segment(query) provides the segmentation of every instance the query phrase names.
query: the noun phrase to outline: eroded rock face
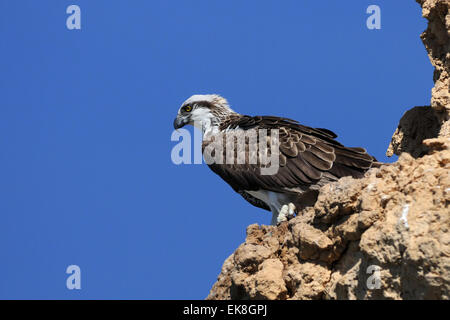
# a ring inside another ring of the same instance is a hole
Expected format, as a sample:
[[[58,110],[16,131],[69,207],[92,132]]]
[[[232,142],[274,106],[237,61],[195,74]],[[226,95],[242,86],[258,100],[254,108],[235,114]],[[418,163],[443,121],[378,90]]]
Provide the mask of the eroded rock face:
[[[337,182],[324,186],[314,207],[307,208],[292,220],[277,227],[252,225],[248,227],[246,241],[226,261],[216,283],[209,294],[208,299],[450,299],[450,182],[450,139],[440,138],[425,141],[432,154],[416,159],[405,153],[393,164],[369,171],[364,179],[343,178]]]
[[[421,38],[427,50],[431,62],[435,68],[434,76],[435,86],[432,90],[431,106],[438,111],[450,111],[450,95],[449,91],[450,71],[450,14],[449,10],[450,6],[450,0],[416,0],[422,7],[422,15],[429,21],[428,28],[422,33]]]
[[[407,152],[415,158],[422,156],[428,152],[428,148],[423,144],[423,140],[437,137],[441,131],[442,122],[435,109],[428,106],[424,106],[422,107],[415,107],[407,111],[402,117],[396,130],[393,135],[391,142],[386,153],[387,156],[391,157],[394,153],[398,155],[403,152]]]
[[[222,270],[207,299],[450,299],[450,120],[449,76],[450,46],[450,0],[416,0],[422,5],[424,17],[429,20],[428,28],[421,36],[435,70],[431,106],[413,108],[402,117],[387,153],[401,155],[396,163],[370,170],[363,179],[342,178],[337,182],[323,186],[314,207],[306,208],[293,219],[277,227],[252,225],[248,227],[246,241],[225,261]]]
[[[431,62],[435,69],[433,78],[435,85],[432,91],[431,107],[416,107],[406,112],[400,121],[397,129],[394,133],[386,155],[391,156],[394,154],[399,155],[403,152],[408,152],[414,157],[419,157],[426,153],[426,147],[422,145],[422,141],[429,138],[442,137],[450,137],[450,27],[450,0],[416,0],[422,7],[422,14],[429,22],[426,30],[421,34],[421,38],[424,44]]]

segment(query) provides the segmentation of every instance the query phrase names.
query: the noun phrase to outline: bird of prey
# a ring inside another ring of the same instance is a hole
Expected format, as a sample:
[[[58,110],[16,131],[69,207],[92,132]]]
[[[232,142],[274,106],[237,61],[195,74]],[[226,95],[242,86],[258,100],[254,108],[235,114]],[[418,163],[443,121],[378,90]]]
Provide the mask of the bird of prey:
[[[205,156],[205,151],[211,141],[223,141],[223,137],[234,133],[232,140],[244,135],[244,148],[238,149],[234,142],[229,144],[224,142],[218,152],[224,155],[235,154],[233,162],[209,162],[208,166],[246,200],[255,206],[272,212],[271,224],[274,225],[287,220],[304,207],[311,206],[316,202],[320,187],[345,176],[360,178],[372,167],[379,167],[380,163],[363,148],[346,147],[334,139],[338,136],[330,130],[305,126],[292,119],[273,116],[251,116],[239,114],[231,109],[226,99],[218,95],[210,94],[206,95],[193,95],[182,104],[174,121],[174,128],[178,129],[186,125],[193,125],[200,128],[203,134],[202,150]],[[262,148],[255,150],[255,146],[269,145],[273,140],[277,142],[278,151],[269,149],[265,151],[267,156],[273,154],[277,156],[278,167],[275,173],[265,175],[262,170],[268,167],[267,162],[260,161]],[[267,137],[258,135],[256,140],[245,139],[245,134],[253,130],[267,133]],[[254,155],[258,161],[248,161]],[[278,135],[273,138],[271,134],[276,131]]]

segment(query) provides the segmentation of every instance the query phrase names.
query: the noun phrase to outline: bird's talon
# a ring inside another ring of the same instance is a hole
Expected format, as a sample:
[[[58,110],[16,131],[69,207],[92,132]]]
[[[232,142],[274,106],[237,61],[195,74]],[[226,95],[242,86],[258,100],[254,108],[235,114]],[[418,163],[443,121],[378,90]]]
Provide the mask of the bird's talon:
[[[297,211],[295,205],[293,203],[289,203],[288,208],[289,208],[288,217],[289,218],[293,218],[295,215]]]
[[[289,206],[287,205],[283,205],[278,215],[277,220],[277,224],[281,224],[280,223],[288,220],[289,212]]]

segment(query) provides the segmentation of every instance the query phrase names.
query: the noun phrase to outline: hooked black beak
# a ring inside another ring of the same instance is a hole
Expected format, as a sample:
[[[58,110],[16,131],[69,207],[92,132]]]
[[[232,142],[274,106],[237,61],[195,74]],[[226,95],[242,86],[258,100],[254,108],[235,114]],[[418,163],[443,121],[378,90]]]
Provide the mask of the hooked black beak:
[[[174,120],[174,124],[173,122],[174,129],[178,129],[183,127],[184,126],[188,123],[188,120],[186,118],[182,118],[178,117]]]

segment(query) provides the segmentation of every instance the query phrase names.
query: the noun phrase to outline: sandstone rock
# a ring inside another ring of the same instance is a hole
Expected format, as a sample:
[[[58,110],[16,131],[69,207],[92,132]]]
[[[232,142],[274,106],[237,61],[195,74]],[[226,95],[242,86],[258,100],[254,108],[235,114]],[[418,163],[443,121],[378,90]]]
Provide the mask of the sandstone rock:
[[[247,289],[250,294],[250,298],[257,299],[270,299],[272,300],[286,297],[287,291],[283,277],[283,271],[284,267],[281,261],[277,259],[269,259],[262,262],[257,273],[254,275],[246,279]]]
[[[421,38],[428,52],[429,57],[435,69],[434,76],[435,86],[432,90],[432,95],[431,106],[438,111],[446,111],[447,116],[450,110],[450,94],[449,90],[450,72],[450,0],[416,0],[422,7],[422,15],[429,21],[428,28],[422,33]]]

